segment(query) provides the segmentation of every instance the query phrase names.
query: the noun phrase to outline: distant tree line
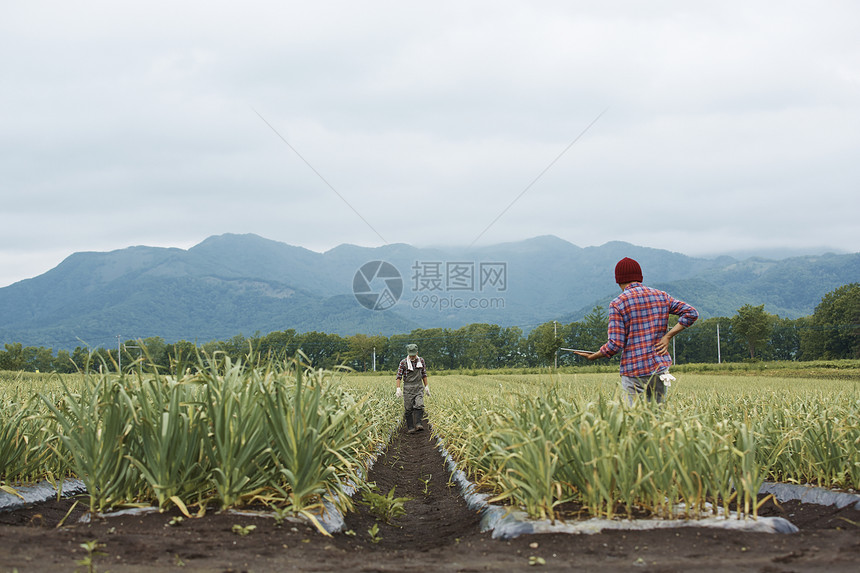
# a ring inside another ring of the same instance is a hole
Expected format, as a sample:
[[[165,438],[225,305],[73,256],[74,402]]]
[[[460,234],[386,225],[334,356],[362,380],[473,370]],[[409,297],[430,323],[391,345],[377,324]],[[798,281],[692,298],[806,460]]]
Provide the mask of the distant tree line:
[[[86,369],[129,369],[141,363],[148,367],[170,368],[171,364],[195,358],[196,354],[221,352],[235,359],[245,359],[249,354],[261,359],[293,357],[300,350],[315,367],[326,368],[344,365],[359,371],[394,370],[405,354],[405,344],[415,343],[431,368],[449,370],[462,369],[581,365],[585,362],[562,348],[596,350],[605,342],[608,319],[607,309],[597,306],[580,321],[566,324],[550,321],[538,326],[525,335],[520,328],[478,323],[455,329],[445,328],[416,329],[407,334],[369,336],[362,334],[347,336],[317,332],[298,333],[292,329],[247,337],[240,334],[226,341],[213,341],[201,345],[183,340],[169,344],[159,337],[127,341],[112,349],[78,347],[72,352],[41,347],[24,347],[19,343],[5,344],[5,350],[0,350],[0,370],[55,372],[66,373]],[[812,316],[791,320],[764,312],[764,306],[743,305],[734,316],[701,320],[675,337],[671,349],[677,363],[738,362],[752,360],[803,360],[860,358],[860,283],[851,283],[825,294]]]

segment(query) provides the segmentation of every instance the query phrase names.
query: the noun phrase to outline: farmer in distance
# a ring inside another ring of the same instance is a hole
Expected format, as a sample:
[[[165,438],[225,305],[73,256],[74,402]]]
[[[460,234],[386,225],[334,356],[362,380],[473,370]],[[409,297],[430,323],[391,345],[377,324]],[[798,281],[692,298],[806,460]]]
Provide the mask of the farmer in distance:
[[[424,360],[417,356],[417,345],[409,343],[406,347],[408,356],[401,361],[396,376],[396,396],[404,398],[405,416],[407,427],[407,432],[411,434],[424,429],[422,421],[424,404],[423,399],[424,394],[430,397],[430,390],[426,370],[426,364]],[[401,388],[401,379],[403,383],[403,388]]]
[[[579,355],[591,360],[612,356],[622,350],[620,370],[623,388],[631,405],[636,397],[644,393],[647,398],[662,402],[667,384],[675,379],[667,371],[672,362],[668,349],[670,340],[677,334],[694,323],[698,317],[696,309],[662,291],[642,285],[643,276],[640,266],[635,260],[625,257],[615,267],[616,282],[623,292],[610,303],[609,313],[608,340],[597,352],[574,351]],[[678,323],[667,332],[669,314],[679,316]]]

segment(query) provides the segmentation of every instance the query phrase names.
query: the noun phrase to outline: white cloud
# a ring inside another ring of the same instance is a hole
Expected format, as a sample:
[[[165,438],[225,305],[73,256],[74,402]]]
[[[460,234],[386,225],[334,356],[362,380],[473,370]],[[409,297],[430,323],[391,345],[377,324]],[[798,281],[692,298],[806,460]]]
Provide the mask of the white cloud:
[[[585,247],[616,239],[694,254],[733,248],[830,246],[860,251],[856,221],[860,114],[860,54],[854,29],[860,13],[856,3],[734,2],[492,2],[249,2],[68,3],[48,0],[9,5],[0,24],[0,50],[15,55],[0,62],[5,87],[0,96],[0,184],[4,191],[0,222],[0,285],[46,271],[45,265],[77,250],[110,250],[134,244],[189,246],[211,234],[249,232],[322,251],[343,242],[375,246],[385,240],[418,244],[470,244],[604,108],[609,111],[480,238],[483,245],[552,233]],[[332,191],[255,113],[256,109],[336,191]],[[337,196],[339,192],[370,223],[369,227]]]

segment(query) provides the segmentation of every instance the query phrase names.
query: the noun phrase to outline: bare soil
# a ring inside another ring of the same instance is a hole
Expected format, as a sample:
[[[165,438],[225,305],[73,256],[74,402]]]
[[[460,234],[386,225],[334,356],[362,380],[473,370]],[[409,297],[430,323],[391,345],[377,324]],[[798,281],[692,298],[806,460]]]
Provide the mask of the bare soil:
[[[588,571],[753,571],[767,573],[795,571],[860,572],[860,511],[792,502],[779,505],[767,502],[760,514],[785,517],[801,529],[795,534],[750,533],[699,528],[640,531],[612,531],[591,535],[550,534],[526,535],[510,540],[499,540],[479,531],[479,516],[468,508],[456,488],[450,486],[448,472],[429,431],[409,435],[403,430],[376,463],[369,476],[383,495],[396,486],[395,495],[412,498],[405,503],[406,515],[387,524],[378,521],[364,506],[356,503],[356,511],[346,516],[345,532],[326,537],[307,524],[285,521],[279,525],[272,518],[211,512],[201,518],[170,525],[179,512],[107,517],[88,524],[77,522],[83,513],[82,504],[66,516],[74,500],[51,501],[0,514],[0,572],[87,571],[87,567],[77,563],[88,554],[80,544],[96,540],[103,555],[94,556],[94,572],[186,571],[191,572],[342,571],[553,571],[577,569]],[[234,532],[235,526],[257,526],[245,536]],[[376,542],[367,532],[375,524],[379,527]]]

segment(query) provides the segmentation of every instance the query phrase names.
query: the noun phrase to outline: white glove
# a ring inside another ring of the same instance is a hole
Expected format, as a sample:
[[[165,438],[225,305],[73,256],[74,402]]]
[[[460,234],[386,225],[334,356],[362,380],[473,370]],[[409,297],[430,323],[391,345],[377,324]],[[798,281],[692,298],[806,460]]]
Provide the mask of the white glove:
[[[661,374],[659,377],[666,387],[670,387],[672,382],[676,380],[676,378],[672,375],[668,372]]]
[[[431,394],[429,384],[424,386],[424,392],[426,396],[431,396]]]
[[[403,394],[402,391],[403,390],[399,387],[397,387],[396,390],[395,394],[397,398],[401,398]]]

